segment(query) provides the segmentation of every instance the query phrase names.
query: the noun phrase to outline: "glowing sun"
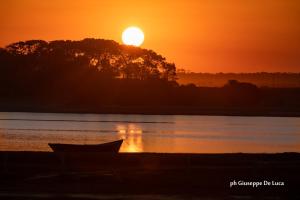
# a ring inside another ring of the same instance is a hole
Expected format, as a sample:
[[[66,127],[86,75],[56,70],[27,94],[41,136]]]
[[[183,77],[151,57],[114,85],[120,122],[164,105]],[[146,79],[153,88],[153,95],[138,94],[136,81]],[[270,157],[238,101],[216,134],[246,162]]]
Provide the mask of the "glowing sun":
[[[124,44],[128,45],[139,46],[143,43],[144,39],[144,34],[142,30],[137,27],[133,27],[133,26],[125,29],[122,34],[122,40]]]

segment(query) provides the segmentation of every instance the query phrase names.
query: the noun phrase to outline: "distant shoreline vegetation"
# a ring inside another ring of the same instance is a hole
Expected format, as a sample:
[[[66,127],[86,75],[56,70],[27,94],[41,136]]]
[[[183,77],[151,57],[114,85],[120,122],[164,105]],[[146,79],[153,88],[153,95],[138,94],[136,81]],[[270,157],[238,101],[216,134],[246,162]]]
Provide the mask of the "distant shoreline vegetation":
[[[146,114],[201,114],[244,115],[284,115],[295,116],[300,114],[300,88],[272,88],[258,87],[254,84],[241,81],[237,78],[229,79],[219,87],[209,87],[205,86],[199,87],[192,83],[181,85],[182,81],[181,72],[177,77],[175,64],[167,62],[164,57],[151,50],[122,45],[112,40],[94,39],[86,39],[78,41],[62,40],[48,42],[41,40],[33,40],[14,43],[0,49],[0,111],[30,111],[63,112],[135,113]]]
[[[282,72],[267,72],[245,73],[210,73],[192,72],[186,71],[182,69],[177,70],[177,75],[178,79],[177,80],[179,84],[194,84],[201,87],[221,87],[229,81],[227,80],[236,80],[240,82],[246,82],[254,84],[260,87],[284,88],[300,88],[300,73]]]

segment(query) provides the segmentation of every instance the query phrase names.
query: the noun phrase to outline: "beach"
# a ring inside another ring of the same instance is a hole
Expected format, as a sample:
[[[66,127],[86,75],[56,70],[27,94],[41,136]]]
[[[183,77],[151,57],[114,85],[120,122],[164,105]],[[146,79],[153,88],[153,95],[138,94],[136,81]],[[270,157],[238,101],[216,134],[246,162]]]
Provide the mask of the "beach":
[[[93,153],[57,154],[50,152],[34,152],[0,151],[1,165],[0,190],[0,198],[8,199],[194,199],[202,198],[215,199],[251,199],[264,198],[273,199],[300,198],[298,187],[300,176],[298,172],[300,167],[300,153],[247,154],[243,153],[223,154],[193,154],[171,153],[127,153],[109,154]]]

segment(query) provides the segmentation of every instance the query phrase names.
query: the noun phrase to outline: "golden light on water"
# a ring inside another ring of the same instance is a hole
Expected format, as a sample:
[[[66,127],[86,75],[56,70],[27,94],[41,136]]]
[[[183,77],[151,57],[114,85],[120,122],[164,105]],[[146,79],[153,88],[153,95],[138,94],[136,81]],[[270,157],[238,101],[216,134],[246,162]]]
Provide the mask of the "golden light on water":
[[[120,138],[124,139],[124,141],[121,147],[120,151],[123,152],[141,152],[143,151],[143,147],[142,134],[143,133],[141,128],[133,124],[130,124],[126,126],[124,125],[119,125],[117,126],[118,134]]]

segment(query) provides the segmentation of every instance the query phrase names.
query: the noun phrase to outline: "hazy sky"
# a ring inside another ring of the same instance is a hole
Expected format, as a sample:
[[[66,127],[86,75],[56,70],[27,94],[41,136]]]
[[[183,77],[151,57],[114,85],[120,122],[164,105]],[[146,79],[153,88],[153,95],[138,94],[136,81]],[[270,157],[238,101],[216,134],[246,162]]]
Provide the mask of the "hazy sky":
[[[283,71],[300,72],[300,1],[283,0],[179,0],[54,0],[0,0],[0,46],[4,46],[12,42],[21,40],[38,39],[50,40],[61,39],[69,39],[76,40],[89,37],[111,39],[121,42],[121,33],[128,26],[135,25],[140,27],[145,32],[145,41],[142,47],[152,49],[166,57],[170,61],[176,63],[177,67],[199,72],[232,72]]]

